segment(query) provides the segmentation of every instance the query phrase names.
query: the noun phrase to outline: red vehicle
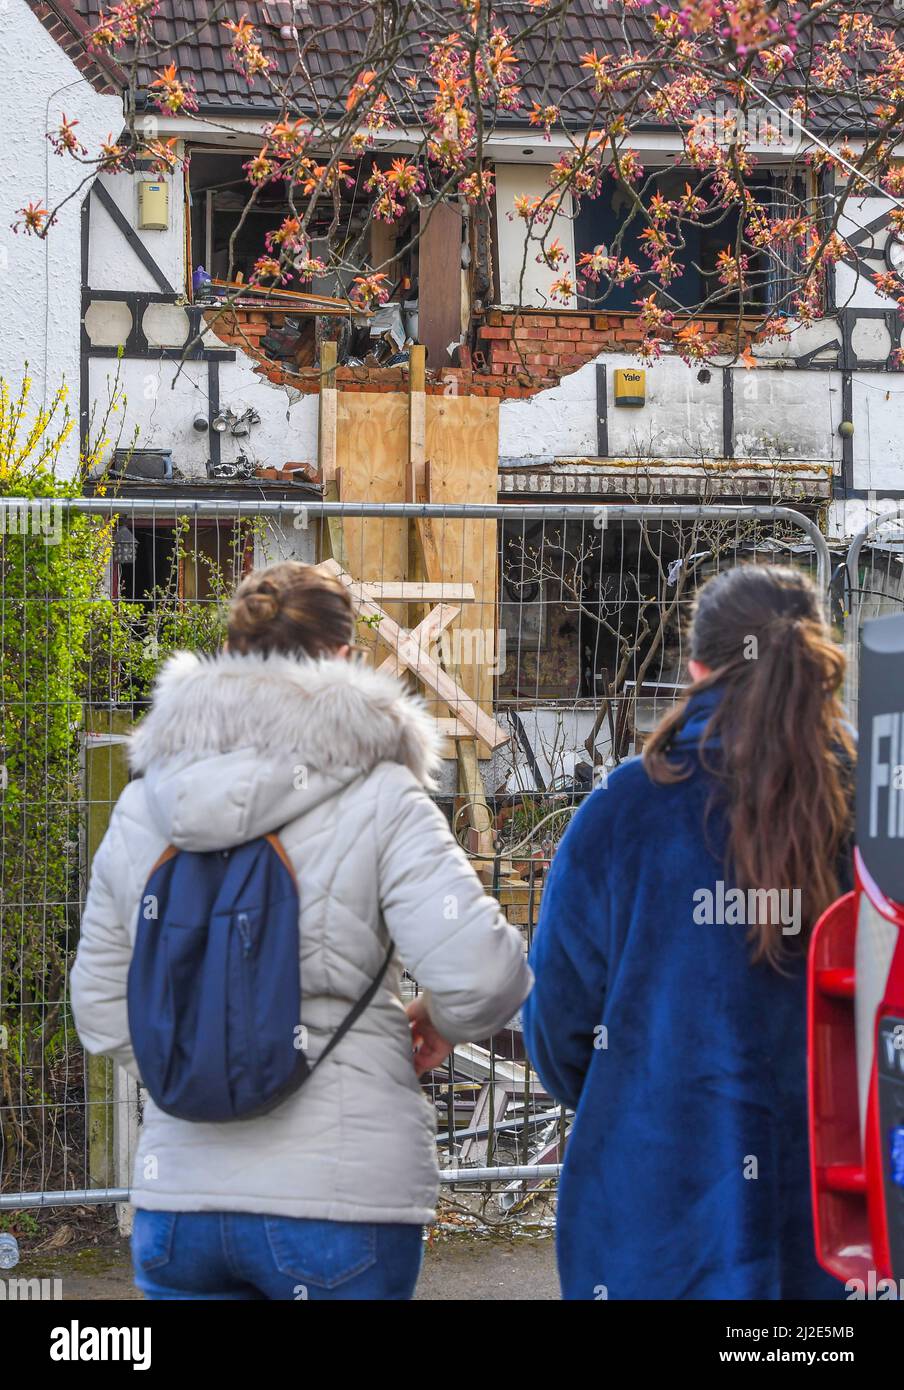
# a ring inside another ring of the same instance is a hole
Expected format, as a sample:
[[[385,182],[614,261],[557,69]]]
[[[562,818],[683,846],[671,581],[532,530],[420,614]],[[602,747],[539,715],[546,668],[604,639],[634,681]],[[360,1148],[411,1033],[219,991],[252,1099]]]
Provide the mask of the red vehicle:
[[[904,619],[903,615],[865,623],[862,643],[855,865],[856,889],[828,908],[814,929],[809,956],[809,1087],[812,1189],[817,1255],[824,1268],[843,1281],[858,1280],[875,1295],[880,1280],[904,1281]]]

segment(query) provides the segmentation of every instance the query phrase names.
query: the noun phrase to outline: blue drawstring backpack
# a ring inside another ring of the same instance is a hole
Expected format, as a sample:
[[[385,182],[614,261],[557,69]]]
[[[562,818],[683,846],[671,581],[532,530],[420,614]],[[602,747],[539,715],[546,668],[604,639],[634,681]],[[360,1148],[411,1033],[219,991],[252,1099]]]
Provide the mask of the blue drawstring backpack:
[[[392,943],[376,978],[346,1016],[313,1067],[304,1055],[299,958],[299,895],[296,877],[277,835],[271,834],[226,851],[186,852],[170,846],[151,871],[141,903],[127,987],[128,1016],[133,1049],[143,1083],[160,1110],[186,1120],[216,1122],[250,1118],[267,1113],[300,1088],[344,1036],[372,1000],[392,957]]]

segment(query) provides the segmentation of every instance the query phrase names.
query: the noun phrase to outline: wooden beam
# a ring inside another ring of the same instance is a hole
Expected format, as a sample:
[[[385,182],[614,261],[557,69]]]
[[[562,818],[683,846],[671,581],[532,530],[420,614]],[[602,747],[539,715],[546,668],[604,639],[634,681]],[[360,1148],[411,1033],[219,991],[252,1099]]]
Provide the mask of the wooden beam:
[[[426,435],[425,348],[421,343],[411,347],[409,357],[408,434],[405,472],[405,500],[410,503],[416,503],[426,486],[426,466],[425,443]],[[406,528],[407,553],[406,558],[406,578],[411,581],[425,578],[416,523],[410,518]],[[427,617],[427,610],[413,601],[407,608],[406,618],[407,626],[411,629]]]
[[[348,562],[345,544],[342,520],[337,516],[326,517],[325,534],[329,550],[329,556],[335,560],[343,569],[348,570]],[[336,477],[323,485],[323,493],[324,501],[334,502],[339,501],[339,479],[338,471]]]
[[[414,601],[435,603],[445,601],[461,603],[475,601],[475,592],[473,584],[467,583],[412,581],[367,581],[362,583],[362,587],[369,597],[377,600],[390,601]]]
[[[89,869],[108,827],[113,808],[129,780],[127,736],[131,728],[131,716],[115,711],[86,708],[85,787],[86,808],[85,843],[87,865]],[[115,1120],[114,1065],[106,1056],[89,1056],[86,1062],[86,1135],[90,1187],[116,1186],[115,1159]]]
[[[493,817],[486,799],[486,793],[479,767],[477,744],[474,738],[457,740],[456,745],[459,773],[459,783],[462,795],[467,798],[467,813],[470,830],[470,850],[491,861],[495,853],[495,837]]]
[[[459,343],[461,335],[461,274],[462,218],[456,203],[435,203],[420,213],[420,239],[418,244],[419,338],[426,347],[428,366],[438,371],[448,364],[447,348],[450,342]]]
[[[595,372],[596,388],[597,444],[597,456],[604,458],[608,456],[609,447],[608,436],[608,403],[607,370],[606,365],[602,363],[597,363]]]
[[[509,741],[509,736],[462,688],[419,643],[421,638],[415,636],[424,625],[412,632],[407,631],[392,619],[367,595],[363,584],[355,580],[333,560],[326,560],[320,566],[321,570],[340,580],[348,589],[359,612],[372,619],[379,635],[394,653],[393,658],[419,679],[441,700],[448,705],[453,716],[466,725],[474,737],[479,738],[492,749]],[[435,621],[440,621],[446,616],[441,612]],[[449,621],[457,615],[458,609]]]
[[[151,277],[159,290],[176,298],[176,291],[131,223],[121,210],[107,187],[98,177],[92,185],[92,193],[96,197]]]
[[[440,604],[432,609],[425,619],[406,634],[419,649],[429,654],[429,647],[438,640],[446,628],[459,616],[460,608],[452,605]],[[406,667],[406,663],[395,652],[376,668],[381,672],[400,675]]]
[[[318,454],[321,477],[325,486],[335,478],[337,459],[337,421],[338,405],[335,373],[338,349],[335,341],[324,341],[321,345],[321,375],[319,405]]]
[[[408,462],[406,472],[406,502],[418,501],[418,489],[425,484],[426,399],[425,388],[425,347],[418,343],[410,348],[409,369],[409,417]]]
[[[462,721],[449,717],[439,717],[435,721],[439,733],[444,737],[451,739],[472,738],[471,732]]]

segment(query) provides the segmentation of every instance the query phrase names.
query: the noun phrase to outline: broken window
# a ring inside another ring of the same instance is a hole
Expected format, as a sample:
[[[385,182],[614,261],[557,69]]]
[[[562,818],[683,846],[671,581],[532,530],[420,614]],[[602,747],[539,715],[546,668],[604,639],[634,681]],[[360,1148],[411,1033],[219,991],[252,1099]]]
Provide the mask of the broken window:
[[[260,339],[260,349],[266,357],[304,367],[318,361],[316,319],[341,320],[321,329],[320,335],[339,340],[339,361],[350,365],[389,366],[407,360],[407,349],[414,341],[426,344],[429,368],[443,368],[465,335],[468,324],[469,271],[473,230],[457,199],[422,210],[415,205],[400,221],[389,224],[374,217],[374,194],[367,187],[374,165],[386,164],[389,158],[371,155],[349,165],[347,177],[319,198],[310,223],[305,259],[323,262],[327,271],[313,276],[290,270],[282,284],[266,290],[249,286],[259,259],[267,253],[267,236],[277,232],[287,217],[309,212],[308,198],[300,194],[294,210],[285,183],[264,184],[253,195],[245,167],[252,154],[194,149],[189,165],[191,289],[195,302],[214,302],[248,284],[235,305],[246,309],[252,302],[267,313],[270,328]],[[384,274],[387,302],[368,313],[357,311],[348,301],[356,275]]]

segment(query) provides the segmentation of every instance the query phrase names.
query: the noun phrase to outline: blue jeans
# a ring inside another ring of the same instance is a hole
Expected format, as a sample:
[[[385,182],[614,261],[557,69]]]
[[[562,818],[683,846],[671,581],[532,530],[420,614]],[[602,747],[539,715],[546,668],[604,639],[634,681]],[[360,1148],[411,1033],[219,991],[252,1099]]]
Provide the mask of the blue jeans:
[[[151,1211],[140,1209],[135,1212],[132,1251],[136,1286],[150,1299],[203,1300],[407,1300],[412,1297],[421,1267],[423,1230],[419,1225],[339,1222],[236,1213]]]

